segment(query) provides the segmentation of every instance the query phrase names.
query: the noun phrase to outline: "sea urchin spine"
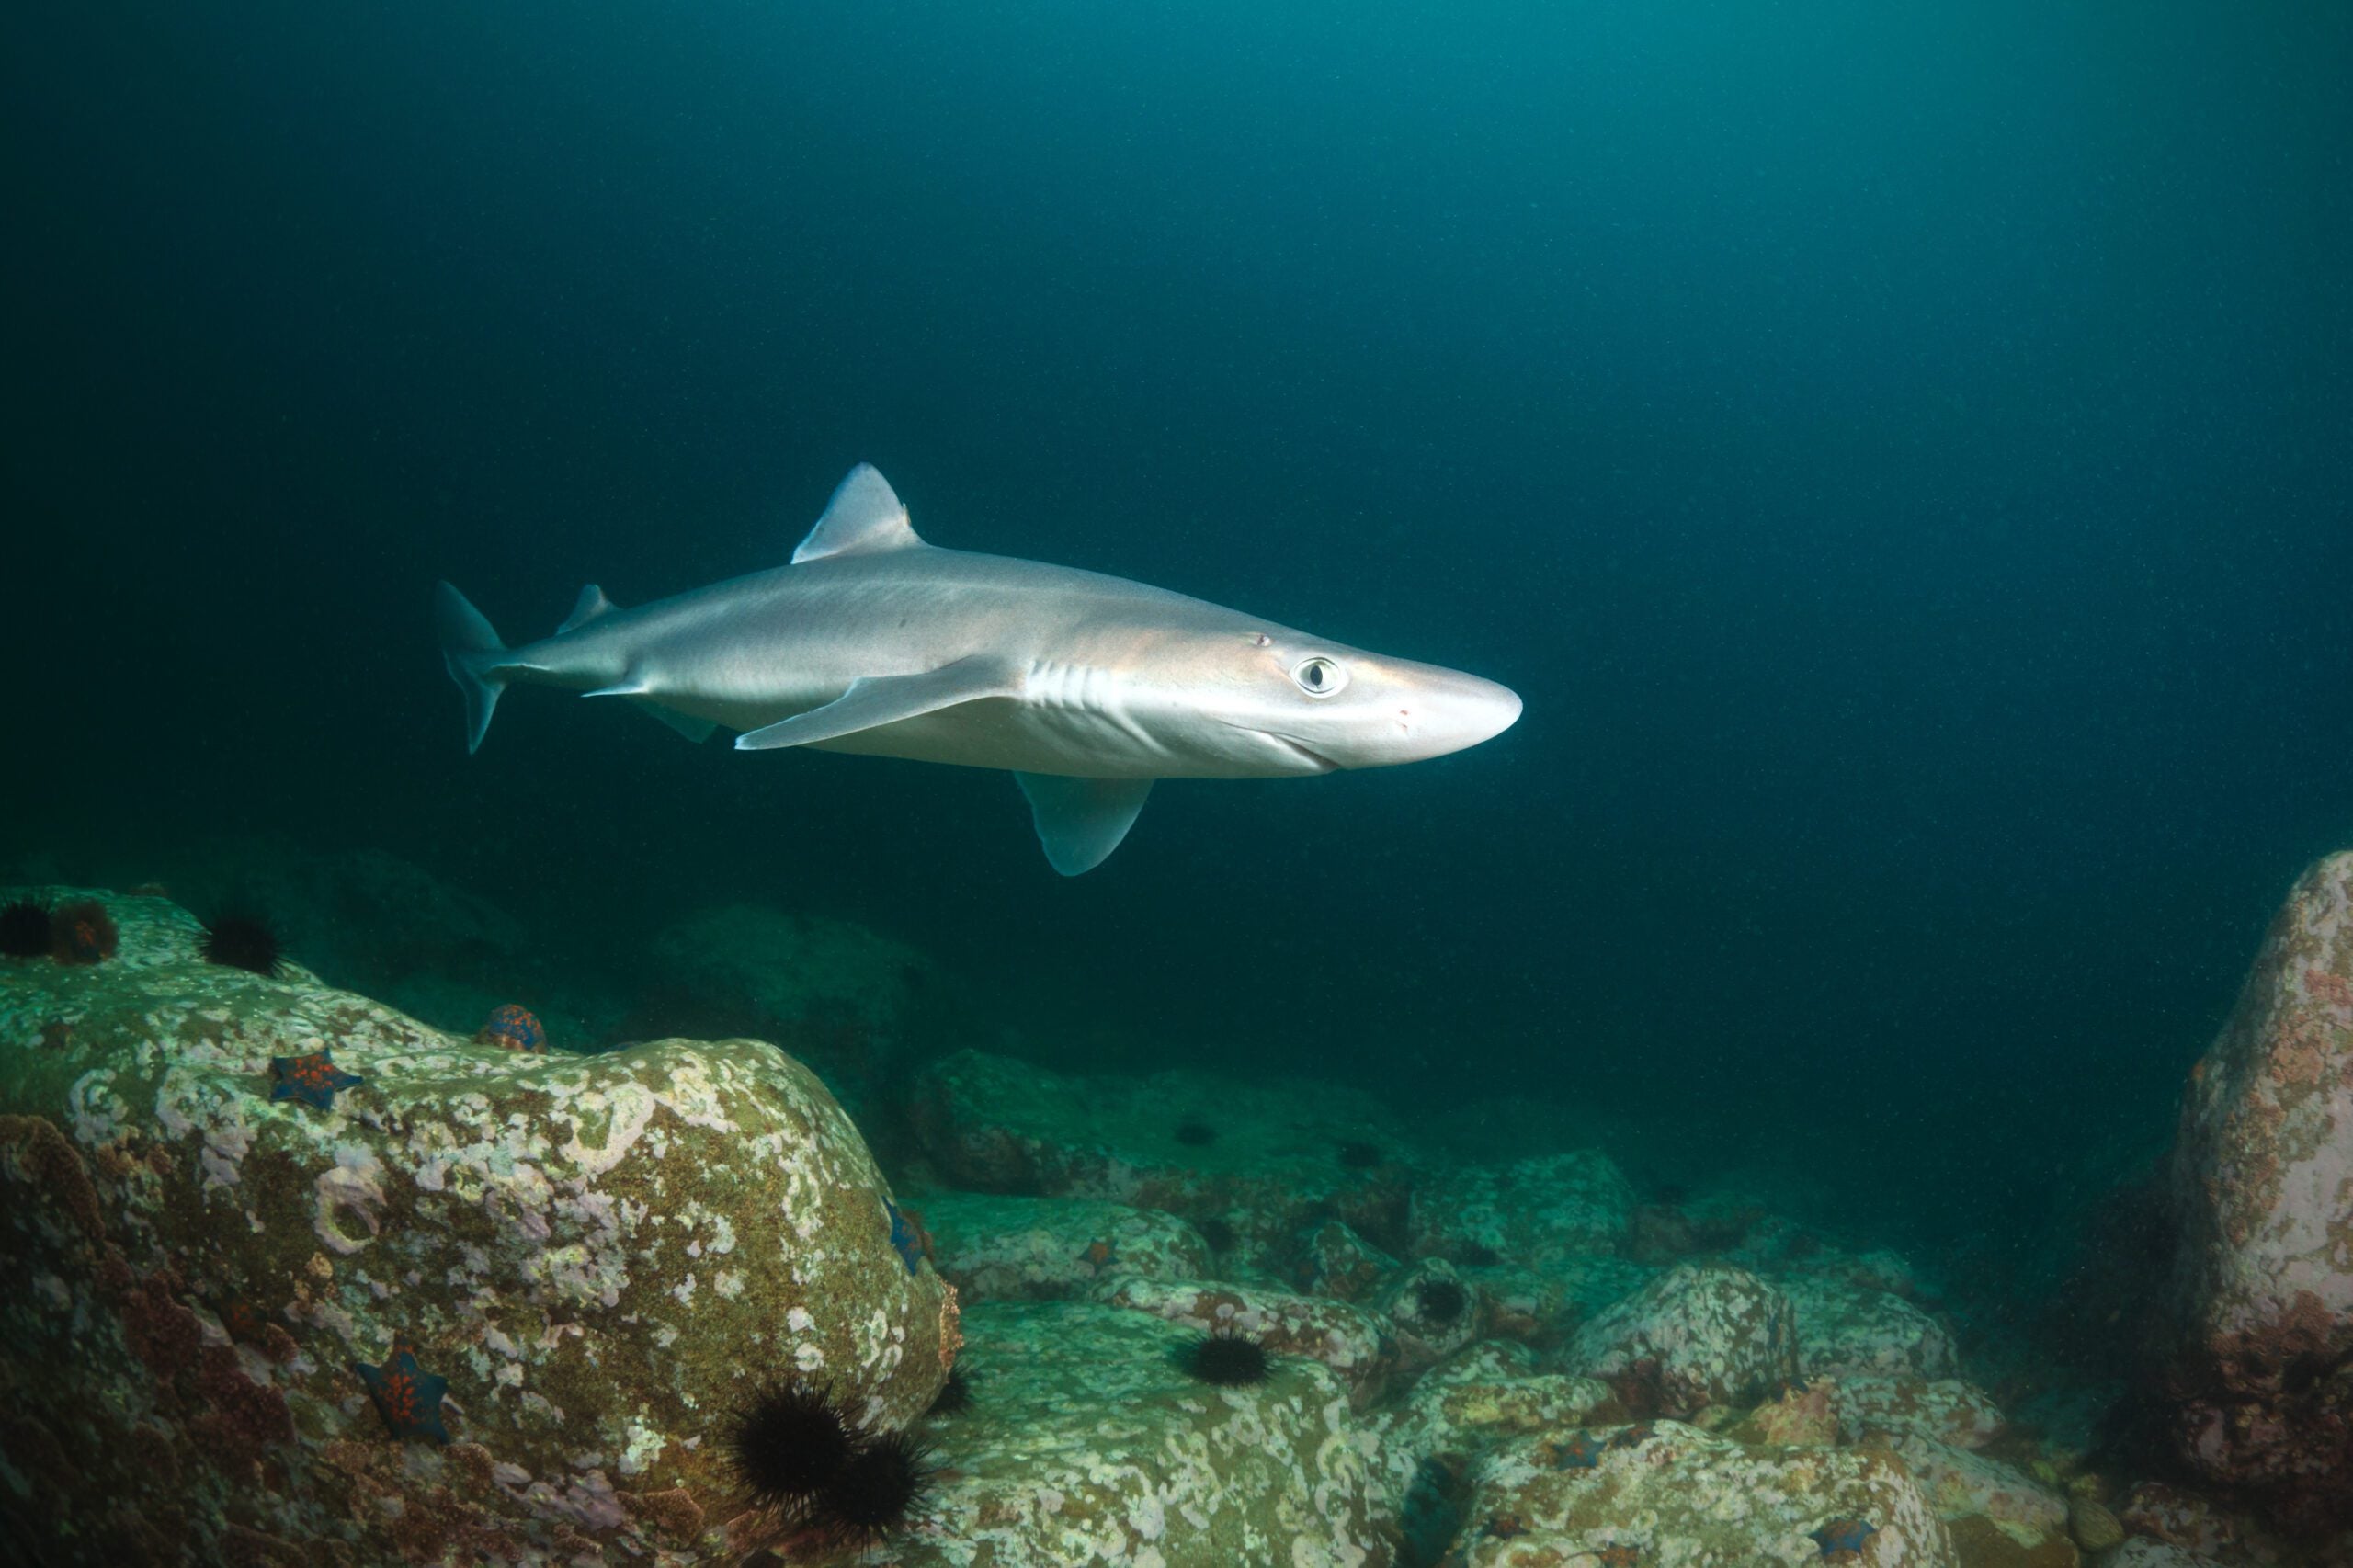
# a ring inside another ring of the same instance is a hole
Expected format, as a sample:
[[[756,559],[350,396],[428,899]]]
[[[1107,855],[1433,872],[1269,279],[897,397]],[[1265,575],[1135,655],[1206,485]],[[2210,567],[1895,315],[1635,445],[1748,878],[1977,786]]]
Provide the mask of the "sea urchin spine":
[[[1243,1386],[1266,1381],[1271,1369],[1267,1352],[1258,1342],[1230,1332],[1211,1332],[1196,1337],[1184,1346],[1178,1355],[1178,1366],[1195,1380],[1218,1386]]]
[[[819,1521],[853,1543],[872,1543],[904,1526],[928,1489],[935,1469],[927,1461],[929,1450],[921,1441],[904,1431],[881,1435],[860,1444],[818,1494],[816,1511]]]
[[[756,1504],[796,1512],[804,1509],[849,1461],[856,1446],[847,1415],[833,1397],[831,1388],[793,1381],[773,1383],[759,1389],[738,1413],[728,1434],[728,1459],[736,1479]]]
[[[206,924],[199,944],[200,955],[208,963],[244,970],[266,977],[276,977],[282,961],[282,947],[274,928],[261,916],[245,911],[222,914]]]

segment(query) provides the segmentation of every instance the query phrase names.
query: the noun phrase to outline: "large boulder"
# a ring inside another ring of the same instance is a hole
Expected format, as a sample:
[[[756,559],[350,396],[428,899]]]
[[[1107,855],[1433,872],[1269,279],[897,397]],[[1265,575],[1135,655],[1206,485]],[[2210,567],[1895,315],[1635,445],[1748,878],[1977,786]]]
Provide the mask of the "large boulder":
[[[1957,1379],[1927,1380],[1914,1375],[1890,1376],[1856,1376],[1836,1380],[1835,1403],[1843,1441],[1852,1442],[1895,1437],[1920,1437],[1969,1450],[1982,1448],[2002,1434],[2006,1421],[1990,1394],[1972,1383]]]
[[[8,1346],[0,1484],[44,1561],[370,1564],[407,1561],[678,1560],[717,1552],[736,1506],[722,1457],[727,1416],[749,1381],[793,1371],[829,1381],[867,1427],[899,1428],[929,1407],[961,1341],[956,1298],[915,1247],[857,1131],[813,1074],[764,1043],[668,1040],[599,1057],[525,1056],[451,1037],[293,968],[272,979],[201,962],[195,920],[161,898],[108,898],[120,951],[92,966],[0,959],[0,1341]],[[417,1402],[404,1413],[392,1379],[413,1371]]]
[[[1914,1376],[1937,1380],[1955,1375],[1959,1368],[1958,1349],[1952,1333],[1938,1320],[1899,1295],[1836,1275],[1809,1273],[1779,1276],[1779,1284],[1795,1309],[1801,1370],[1807,1376]]]
[[[2014,1547],[2046,1554],[2037,1561],[2073,1560],[2075,1551],[2068,1540],[2067,1499],[2018,1469],[1988,1456],[1920,1437],[1902,1437],[1889,1443],[1940,1518],[1955,1528],[1957,1544],[1985,1538],[1988,1530],[2008,1540]],[[1971,1520],[1983,1520],[1983,1526],[1962,1528]]]
[[[2263,1494],[2290,1520],[2315,1526],[2353,1520],[2353,852],[2325,858],[2301,877],[2273,923],[2232,1016],[2189,1076],[2170,1178],[2182,1235],[2174,1291],[2176,1331],[2170,1352],[2176,1438],[2182,1459],[2204,1477]]]
[[[1506,1165],[1467,1165],[1447,1169],[1415,1193],[1411,1224],[1413,1251],[1474,1266],[1505,1264],[1547,1273],[1570,1261],[1622,1251],[1630,1237],[1635,1204],[1632,1187],[1608,1156],[1594,1149],[1521,1160]]]
[[[1646,1414],[1689,1417],[1708,1406],[1752,1403],[1798,1372],[1798,1343],[1790,1304],[1779,1290],[1753,1274],[1727,1264],[1685,1264],[1668,1271],[1581,1328],[1568,1349],[1568,1361],[1576,1370],[1616,1386],[1630,1406]]]
[[[1498,1446],[1575,1426],[1617,1408],[1614,1393],[1598,1381],[1535,1372],[1533,1353],[1516,1342],[1490,1340],[1472,1346],[1434,1369],[1414,1385],[1408,1396],[1379,1415],[1381,1462],[1399,1515],[1408,1562],[1437,1561],[1461,1531],[1469,1477],[1479,1460]]]
[[[1825,1561],[1881,1568],[1957,1568],[1947,1531],[1900,1461],[1881,1449],[1743,1446],[1670,1421],[1651,1426],[1558,1431],[1502,1447],[1481,1461],[1449,1568],[1546,1568],[1624,1563],[1648,1568],[1819,1568]]]

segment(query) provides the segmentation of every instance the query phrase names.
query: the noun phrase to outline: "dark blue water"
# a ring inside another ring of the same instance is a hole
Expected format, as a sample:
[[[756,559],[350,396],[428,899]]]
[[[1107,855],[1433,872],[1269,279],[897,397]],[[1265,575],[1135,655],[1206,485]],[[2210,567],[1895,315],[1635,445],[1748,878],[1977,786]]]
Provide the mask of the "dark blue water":
[[[598,962],[689,908],[733,896],[847,914],[916,940],[972,979],[991,1017],[1127,1066],[1165,1060],[1355,1077],[1407,1099],[1517,1095],[1627,1109],[1965,1228],[2029,1213],[2082,1148],[2111,1135],[2162,1141],[2181,1072],[2224,1012],[2269,909],[2301,864],[2353,834],[2353,29],[2341,7],[2141,6],[43,6],[0,22],[6,215],[10,765],[0,772],[0,854],[97,866],[244,830],[392,848],[519,909]],[[1051,876],[1003,778],[867,759],[694,751],[635,718],[521,691],[471,761],[424,617],[433,579],[459,581],[512,639],[551,628],[586,579],[628,604],[783,560],[845,470],[878,462],[935,541],[1118,572],[1513,685],[1528,716],[1495,744],[1415,769],[1305,782],[1165,785],[1115,859],[1075,883]]]

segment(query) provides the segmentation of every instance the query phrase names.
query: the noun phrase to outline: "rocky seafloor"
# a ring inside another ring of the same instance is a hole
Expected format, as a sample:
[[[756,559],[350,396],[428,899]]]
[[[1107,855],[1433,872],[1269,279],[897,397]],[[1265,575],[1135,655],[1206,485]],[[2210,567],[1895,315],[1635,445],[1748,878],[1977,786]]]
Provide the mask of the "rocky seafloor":
[[[169,897],[44,885],[0,889],[0,903],[94,902],[118,931],[111,949],[0,959],[0,1552],[58,1564],[724,1563],[1533,1568],[1845,1564],[2150,1568],[2353,1562],[2353,856],[2313,867],[2282,908],[2233,1019],[2194,1074],[2161,1189],[2177,1243],[2116,1335],[2133,1338],[2137,1447],[2095,1426],[2113,1391],[2065,1388],[1929,1266],[1824,1228],[1735,1185],[1644,1194],[1604,1146],[1465,1153],[1358,1090],[1180,1074],[1078,1076],[972,1049],[909,1054],[896,1034],[923,960],[852,926],[758,911],[718,911],[672,936],[682,1017],[750,1020],[788,1040],[652,1038],[590,1054],[450,1032],[287,962],[264,974],[206,961],[200,922]],[[749,1391],[783,1378],[824,1390],[861,1432],[919,1434],[930,1470],[903,1519],[863,1540],[756,1503],[728,1455]],[[432,977],[429,955],[384,990],[440,1019],[516,998]],[[1187,1356],[1206,1333],[1261,1346],[1263,1379],[1204,1382]],[[504,940],[493,914],[471,913],[480,941]]]

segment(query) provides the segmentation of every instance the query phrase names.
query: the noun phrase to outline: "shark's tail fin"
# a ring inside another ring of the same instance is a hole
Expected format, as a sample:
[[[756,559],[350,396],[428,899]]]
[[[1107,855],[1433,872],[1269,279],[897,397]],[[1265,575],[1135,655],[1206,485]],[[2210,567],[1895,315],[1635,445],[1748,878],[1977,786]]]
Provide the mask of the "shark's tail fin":
[[[497,661],[506,651],[491,623],[451,585],[445,581],[437,584],[434,601],[434,616],[449,673],[464,696],[466,701],[469,753],[476,752],[483,741],[506,678]]]

